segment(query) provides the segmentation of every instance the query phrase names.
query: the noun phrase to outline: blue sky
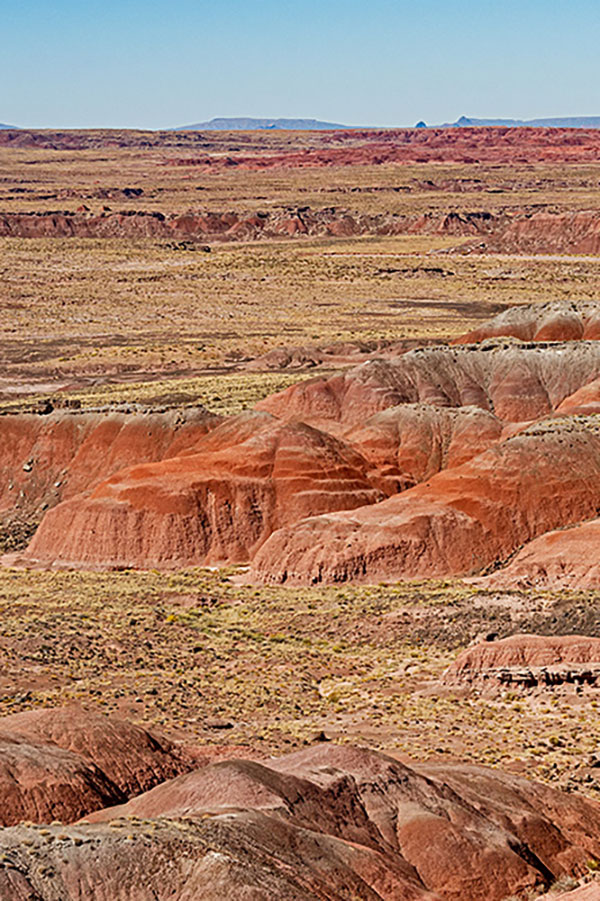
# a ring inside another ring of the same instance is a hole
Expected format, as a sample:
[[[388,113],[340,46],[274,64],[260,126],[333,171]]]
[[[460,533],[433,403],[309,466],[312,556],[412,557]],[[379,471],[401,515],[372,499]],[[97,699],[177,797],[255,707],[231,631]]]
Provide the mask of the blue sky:
[[[356,125],[410,125],[423,118],[429,123],[454,120],[460,115],[529,118],[556,115],[600,115],[600,8],[595,0],[502,0],[415,0],[411,2],[384,0],[209,0],[120,0],[0,0],[0,121],[27,127],[170,127],[222,116],[311,117]]]

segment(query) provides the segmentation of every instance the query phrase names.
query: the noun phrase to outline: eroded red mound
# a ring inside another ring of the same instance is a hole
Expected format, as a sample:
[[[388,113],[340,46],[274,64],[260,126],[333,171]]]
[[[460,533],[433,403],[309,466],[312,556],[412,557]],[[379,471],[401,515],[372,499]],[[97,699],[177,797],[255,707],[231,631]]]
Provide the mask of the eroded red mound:
[[[25,555],[31,560],[114,566],[183,565],[225,560],[244,561],[276,529],[312,514],[357,507],[375,502],[383,495],[366,479],[366,461],[350,445],[302,423],[283,423],[264,413],[250,413],[229,419],[204,437],[187,453],[159,463],[141,465],[119,472],[97,486],[89,496],[78,496],[47,512]]]
[[[511,336],[527,342],[536,341],[549,341],[594,340],[600,339],[600,303],[586,301],[557,301],[553,302],[517,306],[504,311],[479,327],[454,340],[452,344],[470,344],[497,337]]]
[[[54,745],[15,736],[3,729],[0,733],[0,825],[7,826],[26,821],[41,823],[55,821],[73,822],[89,812],[123,801],[126,797],[102,770],[93,763],[82,756]]]
[[[296,875],[315,863],[303,841],[299,847],[291,836],[328,837],[331,843],[328,853],[315,849],[322,859],[321,883],[312,878],[308,884],[317,898],[327,887],[334,898],[344,897],[341,885],[331,881],[330,865],[345,846],[346,867],[338,872],[344,886],[348,870],[364,882],[357,898],[431,898],[427,891],[450,901],[498,901],[510,893],[530,889],[563,872],[583,872],[590,854],[599,852],[600,806],[575,796],[567,796],[521,778],[473,766],[452,765],[411,768],[381,754],[362,749],[322,745],[267,762],[233,761],[208,767],[173,780],[119,808],[100,812],[87,818],[96,823],[120,816],[147,818],[160,816],[195,818],[210,813],[214,823],[221,821],[234,824],[239,835],[252,835],[259,857],[266,846],[271,852],[270,874],[281,876],[282,853],[295,845],[304,855],[304,865],[299,871],[295,862],[287,859]],[[238,897],[235,876],[238,851],[228,868],[231,897]],[[282,891],[274,897],[296,897]]]
[[[296,417],[326,429],[339,422],[345,426],[362,423],[373,414],[394,405],[419,402],[446,407],[473,405],[492,412],[501,419],[516,422],[536,419],[553,412],[565,398],[600,376],[600,346],[593,341],[562,346],[519,344],[506,339],[486,346],[452,347],[439,346],[411,351],[394,360],[374,359],[330,378],[300,382],[259,402],[256,407],[282,417]]]
[[[600,502],[600,424],[596,417],[548,420],[531,426],[458,467],[444,471],[408,491],[369,507],[312,518],[275,532],[257,552],[251,566],[255,578],[265,582],[306,583],[456,576],[480,571],[498,561],[502,561],[522,545],[548,530],[594,516]]]
[[[25,820],[41,823],[57,820],[71,822],[94,810],[118,803],[161,782],[198,765],[199,756],[190,751],[183,750],[135,725],[122,720],[91,713],[75,707],[32,710],[0,719],[0,825],[9,825]]]
[[[391,213],[369,215],[338,208],[312,209],[306,206],[301,209],[291,207],[263,212],[213,212],[194,210],[184,213],[166,213],[135,210],[95,213],[88,210],[43,212],[0,212],[0,236],[31,238],[148,238],[231,241],[265,238],[294,237],[306,235],[347,237],[361,235],[392,235],[412,233],[453,235],[463,237],[488,234],[502,228],[505,220],[502,214],[496,216],[484,211],[449,213],[428,212],[420,215],[407,215]]]
[[[491,587],[513,588],[580,588],[585,589],[600,588],[600,519],[594,519],[571,528],[551,531],[525,545],[506,568],[500,570],[483,581]]]
[[[585,682],[596,684],[600,675],[600,638],[581,635],[547,636],[531,634],[518,634],[504,639],[480,643],[462,652],[446,671],[442,679],[445,684],[496,688],[520,683],[524,687],[532,688],[540,685],[550,687],[568,682],[575,684]]]
[[[117,470],[133,464],[158,460],[175,455],[191,447],[221,420],[201,407],[155,412],[107,410],[94,411],[56,410],[48,414],[20,413],[0,416],[0,514],[10,512],[23,516],[36,518],[43,510],[92,487]]]
[[[28,742],[52,746],[73,753],[98,768],[126,798],[144,791],[169,778],[193,766],[195,758],[190,753],[183,751],[164,739],[158,737],[138,726],[120,719],[92,713],[75,707],[36,709],[0,718],[0,734],[6,733]]]
[[[407,404],[390,408],[374,415],[362,425],[353,426],[343,434],[345,439],[361,452],[369,465],[368,478],[388,495],[395,494],[429,478],[443,469],[457,466],[470,459],[500,440],[503,429],[503,423],[492,414],[476,407],[465,407],[456,409]]]

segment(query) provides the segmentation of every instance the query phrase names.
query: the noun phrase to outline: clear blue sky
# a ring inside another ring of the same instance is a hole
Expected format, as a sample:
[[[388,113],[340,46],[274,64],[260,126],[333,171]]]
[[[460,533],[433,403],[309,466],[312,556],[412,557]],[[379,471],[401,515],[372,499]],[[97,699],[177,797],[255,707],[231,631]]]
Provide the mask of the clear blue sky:
[[[454,120],[460,115],[530,118],[554,115],[600,115],[600,8],[595,0],[367,0],[103,0],[0,0],[0,121],[27,127],[171,127],[221,116],[310,117],[351,124],[408,125],[424,118],[428,123]]]

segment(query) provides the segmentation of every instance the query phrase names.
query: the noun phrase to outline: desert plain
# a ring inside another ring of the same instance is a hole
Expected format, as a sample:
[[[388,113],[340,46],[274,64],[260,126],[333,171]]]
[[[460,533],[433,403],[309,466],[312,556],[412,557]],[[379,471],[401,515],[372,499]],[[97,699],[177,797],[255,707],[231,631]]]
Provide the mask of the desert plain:
[[[0,898],[7,899],[327,899],[485,901],[600,898],[600,523],[600,131],[471,128],[368,132],[0,132],[0,476],[0,799]]]

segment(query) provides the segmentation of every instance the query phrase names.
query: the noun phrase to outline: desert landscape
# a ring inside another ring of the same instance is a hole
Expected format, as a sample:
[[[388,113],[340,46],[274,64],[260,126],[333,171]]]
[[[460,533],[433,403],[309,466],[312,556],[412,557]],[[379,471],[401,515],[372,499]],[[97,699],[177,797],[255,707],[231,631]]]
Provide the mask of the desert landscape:
[[[4,901],[160,901],[173,898],[254,901],[597,901],[600,890],[600,129],[489,127],[224,131],[0,130],[0,320],[2,327],[0,390],[0,899]]]

